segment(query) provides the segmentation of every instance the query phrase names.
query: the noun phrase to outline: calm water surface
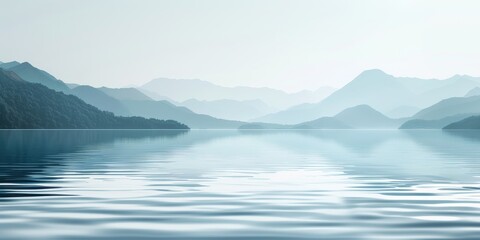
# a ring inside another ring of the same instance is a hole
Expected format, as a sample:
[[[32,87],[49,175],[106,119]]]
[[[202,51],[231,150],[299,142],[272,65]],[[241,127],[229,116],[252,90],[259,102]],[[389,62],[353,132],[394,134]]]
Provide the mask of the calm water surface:
[[[480,239],[480,132],[470,131],[288,131],[208,131],[194,130],[187,132],[163,131],[56,131],[0,131],[0,239],[243,239]]]

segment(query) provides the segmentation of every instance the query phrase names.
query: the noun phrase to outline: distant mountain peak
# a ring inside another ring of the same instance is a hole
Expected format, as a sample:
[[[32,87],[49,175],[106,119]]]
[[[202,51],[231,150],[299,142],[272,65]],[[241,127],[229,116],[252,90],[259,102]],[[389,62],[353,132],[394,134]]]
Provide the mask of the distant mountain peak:
[[[377,128],[397,128],[400,123],[399,121],[389,118],[380,112],[368,105],[364,104],[352,107],[345,109],[333,117],[355,128],[364,128],[368,129]]]
[[[16,61],[10,61],[12,62],[0,63],[0,68],[5,69],[7,69],[20,65],[20,63]]]
[[[472,76],[464,74],[456,74],[454,75],[448,79],[463,78],[468,78],[472,77]]]
[[[8,68],[13,69],[38,69],[36,68],[28,62],[23,62],[21,63],[14,61],[15,62],[5,63],[10,65],[10,67]]]
[[[22,66],[35,67],[32,65],[28,62],[24,62],[20,64]]]
[[[66,84],[52,76],[47,72],[37,68],[33,66],[28,62],[19,63],[17,62],[13,62],[9,63],[1,64],[1,68],[7,69],[8,71],[12,71],[16,73],[20,77],[26,81],[35,83],[39,83],[57,91],[67,92],[70,90]]]
[[[355,78],[349,83],[346,85],[353,85],[360,84],[362,85],[367,83],[370,84],[377,84],[384,83],[386,79],[387,80],[394,80],[395,78],[394,76],[390,75],[379,69],[369,69],[371,70],[366,70],[362,72]]]
[[[374,77],[379,76],[392,76],[386,73],[382,70],[378,69],[368,69],[370,70],[366,70],[361,73],[360,73],[359,77],[362,76]]]
[[[480,95],[480,87],[474,87],[474,88],[470,90],[466,93],[465,97],[469,97],[476,96]]]
[[[87,89],[95,89],[95,88],[89,85],[78,85],[80,86],[75,86],[77,87],[73,88],[74,90]]]
[[[17,61],[11,61],[10,62],[6,62],[3,64],[21,64]]]
[[[366,104],[362,104],[352,107],[348,108],[337,114],[336,117],[351,116],[359,114],[365,115],[369,114],[370,115],[376,115],[388,118],[385,116],[380,112],[376,110],[370,106]]]

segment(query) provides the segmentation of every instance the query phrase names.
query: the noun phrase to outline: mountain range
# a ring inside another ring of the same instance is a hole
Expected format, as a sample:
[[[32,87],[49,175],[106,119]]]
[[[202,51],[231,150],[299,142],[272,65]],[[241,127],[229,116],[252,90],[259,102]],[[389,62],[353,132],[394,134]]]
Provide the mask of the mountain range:
[[[91,105],[101,112],[110,112],[111,116],[123,118],[136,117],[175,120],[194,128],[211,129],[229,129],[233,128],[252,129],[274,128],[279,129],[351,129],[436,128],[443,128],[459,121],[465,126],[477,126],[471,123],[477,119],[468,117],[480,115],[480,78],[463,75],[457,75],[444,80],[395,77],[380,70],[366,70],[345,86],[333,92],[333,88],[322,88],[316,91],[304,91],[291,94],[268,88],[238,87],[224,87],[200,80],[192,80],[156,79],[138,88],[114,88],[102,87],[98,88],[71,83],[67,84],[50,74],[27,63],[12,62],[4,63],[0,62],[0,68],[6,76],[20,79],[25,82],[38,83],[65,96],[72,95],[81,99],[83,104]],[[60,99],[67,101],[59,95],[54,95]],[[467,122],[461,121],[467,118],[471,119]]]
[[[195,79],[179,79],[159,78],[151,81],[138,88],[152,93],[158,96],[162,96],[160,100],[170,99],[179,102],[183,102],[191,99],[195,99],[201,101],[230,100],[241,101],[258,100],[271,107],[277,109],[284,109],[299,104],[307,102],[317,102],[323,99],[336,90],[330,87],[323,87],[313,91],[303,91],[291,94],[278,90],[264,87],[260,88],[250,87],[226,87],[217,85],[206,81]]]
[[[410,120],[404,123],[400,128],[407,129],[423,128],[426,129],[435,129],[442,128],[452,123],[474,115],[480,115],[480,95],[467,97],[456,97],[445,99],[422,110],[412,116]]]
[[[393,119],[386,116],[371,107],[367,105],[359,105],[354,107],[348,108],[332,117],[322,117],[314,120],[292,125],[288,125],[259,123],[253,123],[242,125],[240,129],[265,129],[269,128],[274,129],[394,129],[399,127],[407,119]]]
[[[263,122],[267,122],[283,124],[295,124],[326,116],[332,116],[340,112],[344,109],[355,106],[365,104],[370,106],[385,114],[396,111],[400,108],[417,109],[422,109],[439,101],[450,97],[463,96],[472,88],[480,86],[480,78],[476,78],[463,75],[457,75],[445,80],[425,79],[397,77],[387,74],[380,70],[366,70],[349,83],[342,88],[336,91],[318,103],[307,103],[292,107],[288,109],[261,117],[253,120]],[[396,114],[395,117],[408,117],[412,115],[407,114],[403,116]]]

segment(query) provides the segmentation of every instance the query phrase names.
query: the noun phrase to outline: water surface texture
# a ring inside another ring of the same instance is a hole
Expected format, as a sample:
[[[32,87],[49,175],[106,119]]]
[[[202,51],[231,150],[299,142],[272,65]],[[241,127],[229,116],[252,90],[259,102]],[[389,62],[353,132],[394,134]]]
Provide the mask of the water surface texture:
[[[187,132],[165,131],[7,131],[0,131],[0,239],[257,239],[480,239],[480,133],[473,131],[362,131],[358,130],[330,131],[210,131],[193,130]]]

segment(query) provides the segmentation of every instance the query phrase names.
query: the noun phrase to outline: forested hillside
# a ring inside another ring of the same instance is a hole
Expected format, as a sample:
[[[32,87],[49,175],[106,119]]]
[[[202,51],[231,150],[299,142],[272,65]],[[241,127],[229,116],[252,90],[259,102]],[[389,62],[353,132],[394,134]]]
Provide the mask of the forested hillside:
[[[116,117],[113,113],[102,111],[84,102],[77,97],[52,90],[40,84],[26,82],[13,72],[0,70],[0,128],[5,129],[189,129],[186,125],[170,120],[147,119],[140,117]]]

